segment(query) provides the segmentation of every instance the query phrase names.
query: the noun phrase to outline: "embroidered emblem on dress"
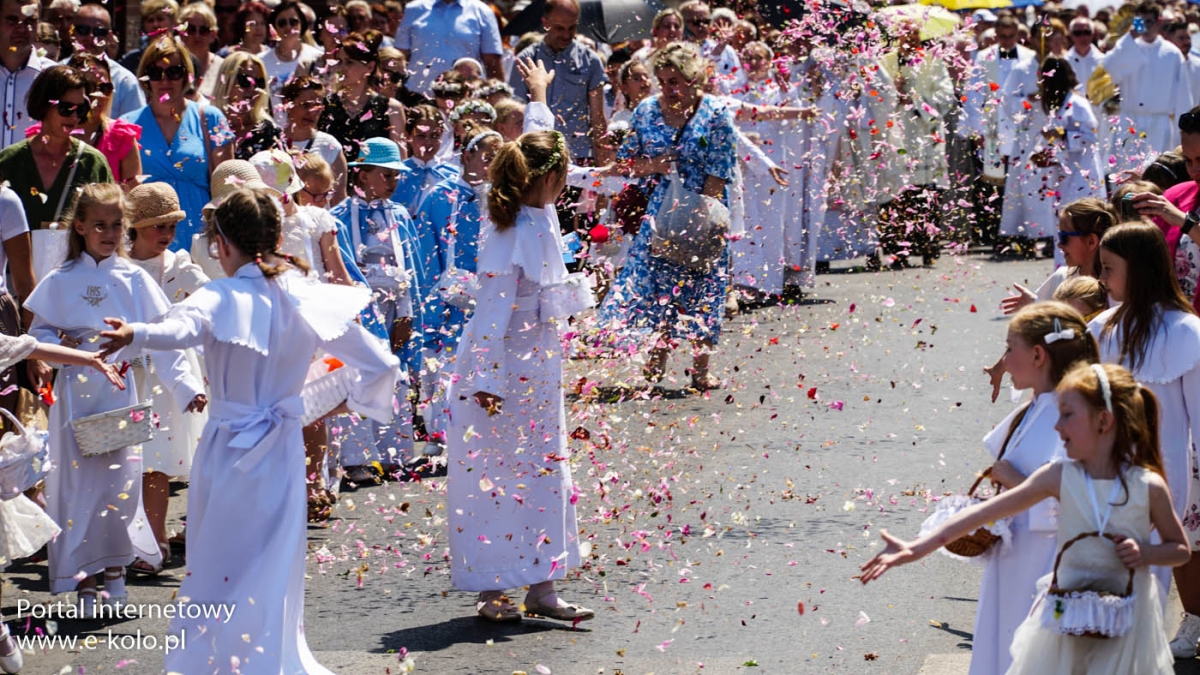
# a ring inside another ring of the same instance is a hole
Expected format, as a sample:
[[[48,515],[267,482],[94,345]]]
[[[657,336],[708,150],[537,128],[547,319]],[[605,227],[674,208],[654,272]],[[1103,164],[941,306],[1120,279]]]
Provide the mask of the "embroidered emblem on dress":
[[[108,297],[101,286],[88,286],[86,294],[83,297],[91,306],[96,307]]]

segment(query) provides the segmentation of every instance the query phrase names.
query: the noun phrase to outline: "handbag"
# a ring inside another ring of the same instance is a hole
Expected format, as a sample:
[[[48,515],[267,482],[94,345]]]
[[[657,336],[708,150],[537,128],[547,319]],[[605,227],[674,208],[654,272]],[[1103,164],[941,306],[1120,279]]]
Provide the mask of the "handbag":
[[[718,200],[690,190],[684,184],[677,169],[673,169],[668,179],[669,183],[659,210],[652,222],[651,255],[698,272],[708,273],[724,255],[730,227],[730,210]]]
[[[640,230],[641,225],[647,213],[650,197],[661,182],[661,175],[655,174],[647,179],[644,188],[635,183],[630,183],[617,194],[613,199],[610,207],[623,232],[631,236],[636,235]],[[699,103],[696,108],[677,132],[671,146],[677,149],[683,135],[699,107]]]
[[[72,420],[71,425],[76,442],[84,456],[94,456],[108,453],[121,448],[139,445],[154,438],[156,429],[151,401],[144,401],[135,405]]]
[[[0,500],[9,500],[15,498],[41,481],[53,467],[49,460],[48,431],[26,428],[15,416],[6,409],[0,408],[0,413],[12,425],[13,431],[4,434],[0,439]]]
[[[345,403],[350,394],[350,390],[357,377],[357,371],[344,365],[332,357],[326,357],[310,365],[309,378],[305,383],[300,393],[303,403],[303,413],[300,418],[302,426],[308,426],[326,416],[337,407]]]

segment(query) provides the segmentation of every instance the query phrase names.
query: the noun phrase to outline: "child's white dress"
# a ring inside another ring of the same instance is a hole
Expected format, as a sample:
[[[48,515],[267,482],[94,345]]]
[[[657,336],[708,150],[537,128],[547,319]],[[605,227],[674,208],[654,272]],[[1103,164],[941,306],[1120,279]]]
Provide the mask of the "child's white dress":
[[[1148,566],[1136,568],[1134,576],[1135,608],[1136,617],[1132,631],[1122,637],[1106,639],[1063,635],[1042,627],[1042,603],[1047,601],[1043,590],[1030,615],[1017,631],[1012,647],[1013,664],[1008,675],[1148,675],[1173,673],[1174,662],[1164,630],[1158,588]],[[1119,480],[1091,480],[1099,512],[1103,515],[1107,503],[1114,503],[1105,531],[1134,538],[1144,546],[1149,544],[1151,529],[1148,482],[1150,471],[1134,466],[1123,471],[1128,493],[1119,487]],[[1077,542],[1068,549],[1059,567],[1059,588],[1086,589],[1123,593],[1128,580],[1128,571],[1115,555],[1113,543],[1107,539],[1092,537]],[[1059,542],[1067,542],[1079,534],[1100,530],[1099,521],[1092,506],[1085,473],[1081,463],[1064,462],[1060,487]],[[1048,575],[1038,585],[1046,589],[1051,579]],[[1118,483],[1114,498],[1113,483]]]
[[[0,569],[5,569],[15,560],[30,556],[58,535],[60,528],[42,509],[22,493],[11,499],[0,501]],[[37,340],[29,335],[14,337],[0,335],[0,372],[27,358],[38,346]]]

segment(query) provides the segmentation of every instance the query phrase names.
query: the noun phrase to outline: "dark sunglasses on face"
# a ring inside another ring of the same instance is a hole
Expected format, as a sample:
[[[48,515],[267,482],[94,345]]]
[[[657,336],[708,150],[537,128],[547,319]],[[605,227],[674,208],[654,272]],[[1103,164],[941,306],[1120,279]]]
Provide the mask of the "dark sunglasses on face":
[[[111,29],[106,27],[98,27],[80,24],[73,26],[73,34],[84,37],[94,37],[98,39],[104,38],[111,34]]]
[[[1058,231],[1058,242],[1060,246],[1067,246],[1071,238],[1085,236],[1087,233],[1076,231]]]
[[[376,61],[368,55],[355,51],[344,50],[343,52],[347,59],[351,61],[366,65],[373,65]]]
[[[700,25],[702,26],[711,25],[712,19],[700,18],[698,19],[693,19],[688,22],[694,25]]]
[[[91,105],[86,101],[79,103],[72,103],[65,101],[58,101],[55,105],[56,110],[62,117],[76,117],[83,121],[89,116],[91,109]]]
[[[243,88],[254,89],[259,88],[260,84],[259,78],[239,72],[236,77],[236,82],[239,87]]]
[[[7,15],[3,17],[3,19],[6,25],[11,28],[14,28],[22,25],[30,29],[35,28],[38,22],[37,17],[25,17],[14,15]]]
[[[393,84],[400,84],[406,81],[407,77],[407,74],[393,71],[385,71],[381,73],[381,80]]]
[[[279,28],[295,28],[299,27],[303,24],[300,19],[295,17],[289,18],[280,17],[275,22],[275,26]]]
[[[206,25],[200,25],[187,23],[180,27],[180,35],[193,35],[205,37],[210,35],[214,32],[213,29]]]
[[[106,96],[111,95],[114,90],[114,85],[108,81],[102,81],[100,82],[92,82],[91,84],[92,90]]]
[[[1084,36],[1090,37],[1093,31],[1084,29],[1085,30],[1073,30],[1071,35],[1078,37],[1086,37]]]
[[[186,70],[184,66],[180,65],[174,65],[164,68],[157,66],[150,66],[146,68],[146,77],[151,81],[160,81],[165,78],[174,81],[182,80],[186,75]]]

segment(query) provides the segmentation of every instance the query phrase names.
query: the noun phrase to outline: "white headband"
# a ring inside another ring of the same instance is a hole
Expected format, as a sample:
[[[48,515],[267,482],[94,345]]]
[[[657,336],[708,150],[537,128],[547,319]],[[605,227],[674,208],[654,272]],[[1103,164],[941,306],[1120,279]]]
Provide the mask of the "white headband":
[[[496,137],[503,140],[502,134],[494,130],[488,130],[477,135],[470,140],[465,147],[464,153],[472,152],[476,146],[486,138],[491,137]]]
[[[1091,368],[1097,375],[1101,391],[1105,404],[1106,409],[1110,414],[1113,413],[1111,387],[1106,372],[1101,364],[1092,364]]]

